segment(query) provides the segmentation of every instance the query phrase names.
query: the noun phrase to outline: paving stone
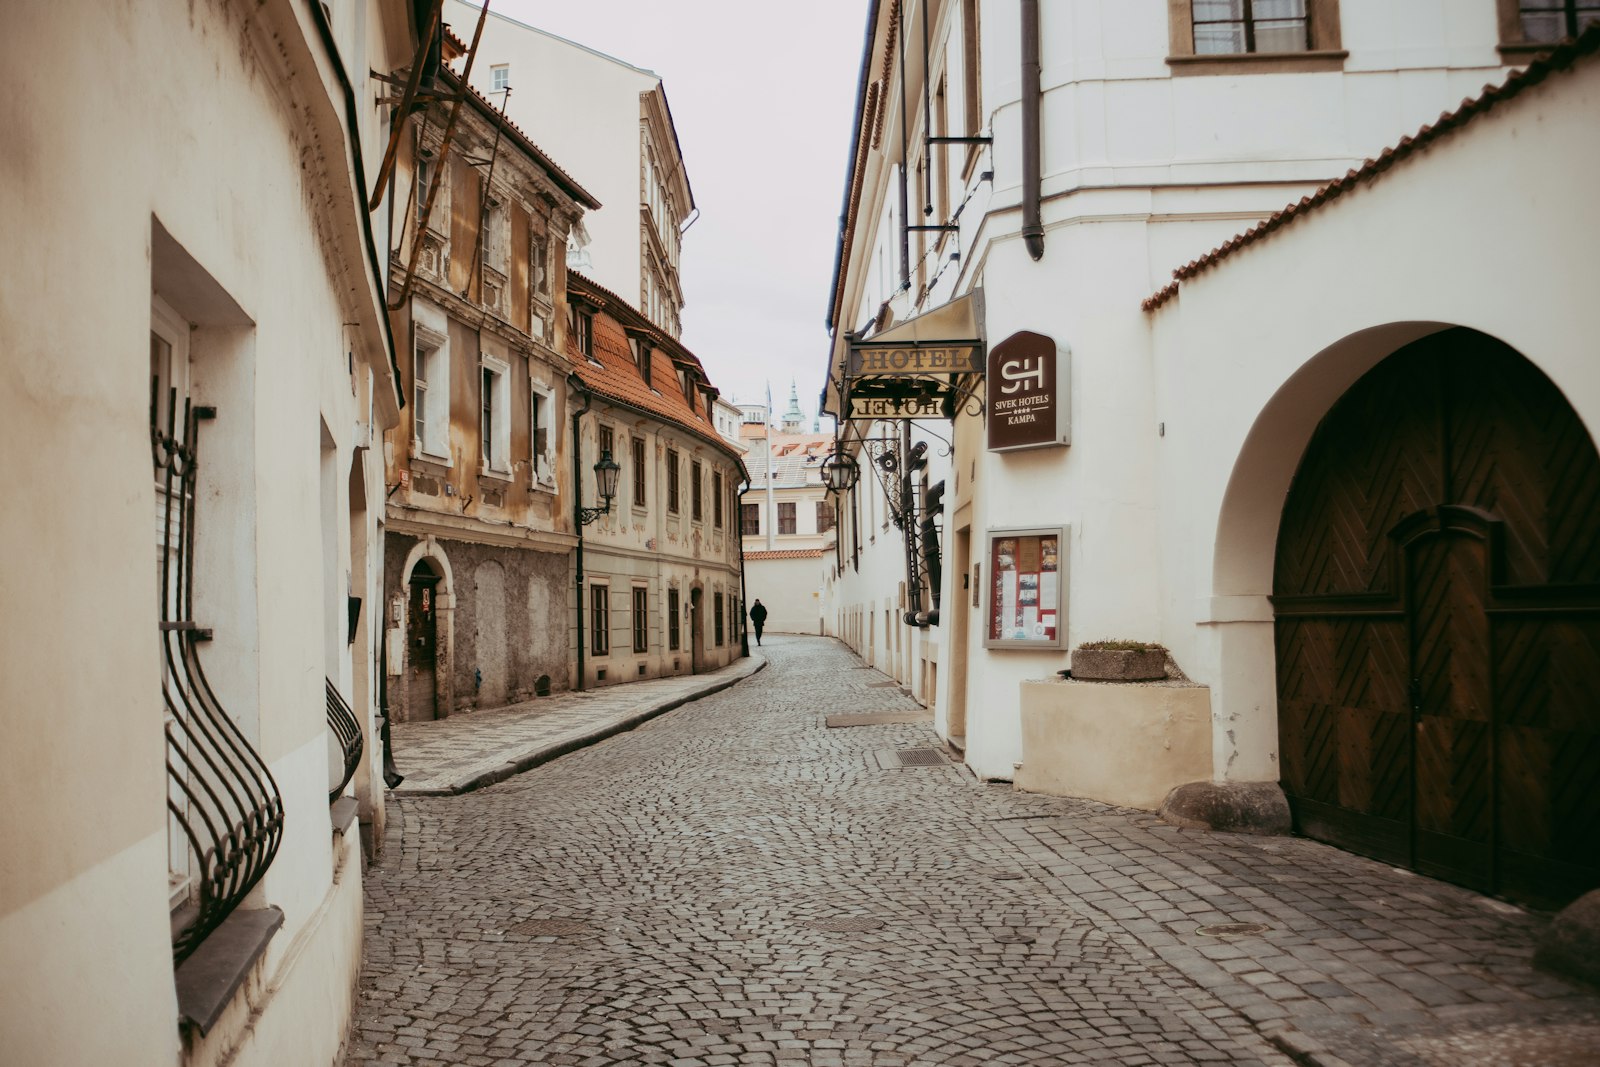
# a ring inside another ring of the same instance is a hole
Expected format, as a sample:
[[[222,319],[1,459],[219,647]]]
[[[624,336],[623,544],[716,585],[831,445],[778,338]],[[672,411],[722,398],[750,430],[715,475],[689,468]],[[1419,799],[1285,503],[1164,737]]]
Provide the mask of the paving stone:
[[[914,702],[893,687],[867,688],[875,675],[835,641],[775,636],[763,672],[615,736],[465,795],[396,797],[382,863],[367,873],[365,966],[348,1064],[497,1066],[506,1063],[886,1067],[941,1064],[1291,1064],[1285,1034],[1316,1042],[1319,1064],[1416,1065],[1403,1043],[1447,1040],[1536,1006],[1562,1041],[1581,1041],[1600,1000],[1531,971],[1529,959],[1543,916],[1487,907],[1475,895],[1304,840],[1179,832],[1140,813],[977,783],[961,765],[904,768],[875,754],[939,744]],[[571,700],[575,722],[557,723],[553,697],[517,711],[452,716],[454,738],[429,758],[420,734],[401,738],[402,771],[430,783],[513,762],[563,730],[602,733],[660,697],[639,682]],[[1490,1039],[1451,1048],[1450,1067],[1510,1061]],[[910,721],[828,730],[825,716],[899,711]],[[1262,922],[1264,933],[1227,941],[1196,933],[1204,922]],[[531,936],[513,928],[530,920],[564,920],[581,932]],[[865,918],[882,925],[835,933],[828,924]],[[1500,1029],[1528,1041],[1528,1023]]]

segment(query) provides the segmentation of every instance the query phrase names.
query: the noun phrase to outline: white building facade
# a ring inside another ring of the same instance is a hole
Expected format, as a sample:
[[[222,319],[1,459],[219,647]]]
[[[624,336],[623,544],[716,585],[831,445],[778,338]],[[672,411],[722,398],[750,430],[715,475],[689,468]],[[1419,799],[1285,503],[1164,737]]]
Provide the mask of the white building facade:
[[[491,8],[484,24],[470,81],[569,170],[605,206],[587,215],[572,247],[574,268],[627,300],[670,337],[680,337],[684,295],[679,274],[682,233],[697,211],[661,77],[652,72],[507,17]],[[443,16],[460,37],[471,42],[482,8],[457,0],[447,0]]]
[[[1484,727],[1497,755],[1477,766],[1458,690],[1429,689],[1448,663],[1509,656],[1486,615],[1469,613],[1488,648],[1445,642],[1424,671],[1423,645],[1399,644],[1395,706],[1361,710],[1363,697],[1317,690],[1319,672],[1359,672],[1361,656],[1340,649],[1331,598],[1400,598],[1386,609],[1422,627],[1430,602],[1418,588],[1299,579],[1290,563],[1334,535],[1303,488],[1324,462],[1329,485],[1383,479],[1424,453],[1422,430],[1356,474],[1308,443],[1338,439],[1340,399],[1434,396],[1362,375],[1415,341],[1444,347],[1398,360],[1458,359],[1527,404],[1571,406],[1572,459],[1531,468],[1573,471],[1579,506],[1544,497],[1520,532],[1507,493],[1469,491],[1472,477],[1445,462],[1442,491],[1407,495],[1409,511],[1360,515],[1373,545],[1468,508],[1503,533],[1468,535],[1463,517],[1439,543],[1511,536],[1549,545],[1600,523],[1583,497],[1595,372],[1576,357],[1583,339],[1560,296],[1593,258],[1566,244],[1585,227],[1536,184],[1571,172],[1554,131],[1593,122],[1587,59],[1488,118],[1446,122],[1464,148],[1430,147],[1404,180],[1384,149],[1497,82],[1593,15],[1569,3],[1555,21],[1491,0],[1425,8],[1352,0],[1304,4],[883,2],[870,13],[830,322],[836,333],[825,400],[842,415],[865,349],[978,341],[988,374],[936,371],[922,376],[950,418],[929,422],[931,465],[951,437],[940,511],[943,587],[937,627],[906,627],[934,645],[936,723],[981,777],[1153,809],[1178,785],[1205,783],[1223,823],[1259,803],[1284,812],[1301,832],[1523,899],[1566,900],[1597,877],[1553,858],[1578,842],[1588,817],[1549,791],[1514,794],[1513,782],[1594,776],[1594,762],[1558,767],[1537,752],[1593,750],[1594,718],[1540,689],[1562,725],[1515,724],[1509,695],[1495,698],[1507,719]],[[1544,634],[1563,672],[1590,660],[1586,561],[1550,552],[1509,580],[1576,628]],[[867,606],[895,602],[907,569],[901,560],[850,561],[836,577],[840,635],[881,655]],[[1111,639],[1168,649],[1168,681],[1143,688],[1061,679],[1081,645]],[[1029,449],[1005,451],[1006,391],[1046,364],[1059,417]],[[1376,157],[1358,192],[1255,249],[1206,257],[1257,223],[1276,236],[1282,209]],[[1433,758],[1498,791],[1498,840],[1471,821],[1476,800],[1429,776]],[[1491,262],[1550,263],[1517,299],[1503,299]],[[1459,434],[1518,441],[1515,418],[1489,405]],[[1421,555],[1328,555],[1325,576],[1346,567],[1424,566]],[[1387,807],[1373,791],[1386,774],[1418,785],[1418,801]],[[871,445],[848,445],[863,466],[854,508],[872,509]],[[892,426],[861,419],[845,439],[895,438]],[[1499,150],[1519,163],[1516,175],[1468,159]],[[976,320],[976,338],[943,328],[960,311]],[[1448,213],[1470,183],[1485,206]],[[902,463],[922,424],[912,421],[895,456]],[[1539,370],[1556,393],[1520,373],[1518,359]],[[1388,739],[1397,736],[1434,730],[1439,744]],[[1206,313],[1191,313],[1190,291],[1204,292]]]
[[[15,11],[3,43],[10,210],[0,226],[8,250],[0,373],[16,403],[3,431],[23,507],[6,509],[0,539],[13,563],[0,581],[5,604],[29,608],[7,631],[0,803],[0,960],[9,975],[0,1013],[6,1060],[22,1063],[333,1063],[347,1035],[360,959],[363,859],[355,820],[381,841],[383,808],[374,717],[384,489],[379,439],[402,413],[383,301],[386,202],[369,211],[388,134],[388,113],[368,72],[407,68],[419,40],[409,4],[267,4],[37,5]],[[63,93],[59,71],[94,72]]]

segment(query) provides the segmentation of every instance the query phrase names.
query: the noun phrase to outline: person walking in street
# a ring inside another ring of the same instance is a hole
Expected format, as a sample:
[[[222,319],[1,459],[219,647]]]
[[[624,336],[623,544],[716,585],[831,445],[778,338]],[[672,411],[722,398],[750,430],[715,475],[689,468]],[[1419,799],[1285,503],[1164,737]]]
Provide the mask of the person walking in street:
[[[757,597],[749,610],[748,614],[754,630],[758,646],[760,646],[764,623],[768,613],[766,608]]]

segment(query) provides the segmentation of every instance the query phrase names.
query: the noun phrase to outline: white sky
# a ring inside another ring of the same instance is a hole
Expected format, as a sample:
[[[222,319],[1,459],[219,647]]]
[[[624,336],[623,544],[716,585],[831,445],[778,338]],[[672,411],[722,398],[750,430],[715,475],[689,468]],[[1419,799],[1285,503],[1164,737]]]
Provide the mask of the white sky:
[[[492,0],[490,9],[655,72],[663,78],[700,216],[685,235],[681,263],[686,300],[682,337],[725,397],[740,401],[763,401],[768,380],[780,413],[794,379],[808,426],[816,411],[828,350],[825,321],[868,0],[809,0],[801,4],[751,0]]]

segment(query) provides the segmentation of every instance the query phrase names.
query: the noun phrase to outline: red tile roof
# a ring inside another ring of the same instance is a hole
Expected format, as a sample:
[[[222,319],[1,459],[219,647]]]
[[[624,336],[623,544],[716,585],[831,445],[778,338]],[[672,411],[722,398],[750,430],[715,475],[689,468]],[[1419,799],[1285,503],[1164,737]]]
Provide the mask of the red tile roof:
[[[1195,260],[1172,271],[1175,280],[1145,299],[1140,306],[1147,312],[1158,309],[1178,293],[1181,282],[1202,273],[1230,255],[1266,237],[1286,225],[1363,184],[1372,182],[1390,168],[1497,106],[1545,80],[1549,75],[1570,69],[1579,59],[1600,51],[1600,23],[1591,26],[1576,39],[1565,42],[1520,71],[1513,72],[1502,84],[1487,86],[1477,97],[1465,99],[1455,111],[1442,113],[1437,122],[1422,126],[1415,135],[1403,137],[1398,143],[1332,181]]]
[[[745,561],[754,561],[784,559],[821,558],[831,550],[823,548],[808,549],[746,551],[744,555]]]
[[[744,467],[735,446],[716,431],[700,406],[691,406],[679,385],[678,367],[690,369],[699,383],[710,388],[697,358],[677,341],[661,333],[642,314],[617,295],[575,271],[567,271],[569,297],[597,305],[616,325],[597,315],[592,336],[594,362],[578,351],[575,337],[569,332],[567,353],[583,386],[600,396],[667,421],[711,443]],[[652,346],[651,380],[654,387],[645,383],[627,342],[626,329],[647,334]]]

